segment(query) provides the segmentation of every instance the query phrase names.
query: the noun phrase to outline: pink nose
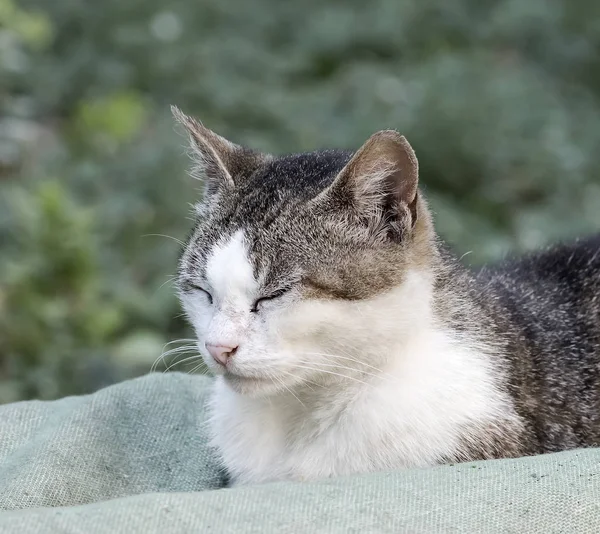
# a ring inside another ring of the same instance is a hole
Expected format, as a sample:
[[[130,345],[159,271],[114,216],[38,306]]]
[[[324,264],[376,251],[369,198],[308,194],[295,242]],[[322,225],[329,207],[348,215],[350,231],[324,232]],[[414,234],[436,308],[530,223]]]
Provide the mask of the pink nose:
[[[234,355],[238,347],[237,346],[233,346],[218,344],[213,344],[206,342],[205,346],[207,350],[214,360],[221,365],[226,366],[229,359],[231,357]]]

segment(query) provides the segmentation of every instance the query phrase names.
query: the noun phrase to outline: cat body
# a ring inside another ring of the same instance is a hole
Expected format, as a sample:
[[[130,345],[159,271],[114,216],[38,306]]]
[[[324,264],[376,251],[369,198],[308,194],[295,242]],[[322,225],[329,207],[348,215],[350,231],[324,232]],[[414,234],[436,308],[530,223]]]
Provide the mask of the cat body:
[[[234,483],[242,484],[281,480],[304,480],[486,458],[512,457],[600,444],[600,302],[600,239],[560,247],[476,273],[462,266],[437,238],[425,199],[418,189],[418,164],[410,145],[394,131],[376,133],[357,152],[327,151],[276,158],[236,146],[175,109],[190,135],[197,174],[205,183],[205,196],[197,208],[198,220],[181,256],[178,282],[182,304],[197,334],[199,348],[216,377],[211,402],[213,443]]]
[[[477,283],[483,290],[478,300],[484,313],[495,320],[493,335],[506,341],[506,347],[502,353],[510,370],[509,391],[518,412],[527,425],[527,431],[522,440],[522,452],[528,454],[554,452],[574,448],[600,445],[600,235],[567,244],[562,244],[517,260],[484,269],[477,274]]]

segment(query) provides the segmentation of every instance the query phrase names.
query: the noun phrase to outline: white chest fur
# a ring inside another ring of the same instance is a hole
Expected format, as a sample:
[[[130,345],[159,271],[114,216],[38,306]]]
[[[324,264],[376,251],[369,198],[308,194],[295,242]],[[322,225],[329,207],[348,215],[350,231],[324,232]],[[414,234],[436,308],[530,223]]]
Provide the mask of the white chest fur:
[[[231,390],[221,377],[215,383],[212,402],[212,423],[213,442],[236,483],[255,483],[287,479],[298,480],[315,479],[364,472],[433,465],[457,451],[466,428],[479,426],[500,419],[515,419],[510,402],[498,389],[494,372],[485,356],[475,350],[462,346],[442,331],[423,331],[404,344],[402,352],[392,359],[392,364],[384,374],[360,378],[366,383],[346,379],[327,388],[307,390],[294,396],[284,395],[260,399],[247,398]]]

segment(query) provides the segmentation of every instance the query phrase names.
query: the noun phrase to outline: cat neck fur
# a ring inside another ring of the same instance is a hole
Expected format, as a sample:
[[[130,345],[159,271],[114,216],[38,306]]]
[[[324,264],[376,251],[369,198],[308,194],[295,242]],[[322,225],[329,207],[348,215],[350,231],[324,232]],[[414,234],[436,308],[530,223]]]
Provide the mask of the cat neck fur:
[[[265,398],[250,398],[232,391],[223,379],[217,379],[211,405],[213,442],[236,483],[251,483],[289,479],[304,480],[405,467],[431,466],[460,455],[459,451],[473,431],[492,425],[498,420],[511,421],[511,426],[520,426],[508,396],[502,392],[502,371],[494,365],[493,348],[478,343],[476,339],[452,330],[436,315],[434,273],[425,269],[409,272],[403,285],[369,301],[357,303],[351,313],[336,302],[308,303],[299,315],[309,322],[339,322],[340,328],[328,342],[323,342],[323,350],[332,353],[331,363],[314,383],[301,384],[298,388]],[[302,333],[313,326],[300,320],[283,324],[296,351],[303,352]],[[363,343],[344,344],[347,329],[360,333]],[[365,323],[365,316],[377,317],[375,331],[372,321]]]

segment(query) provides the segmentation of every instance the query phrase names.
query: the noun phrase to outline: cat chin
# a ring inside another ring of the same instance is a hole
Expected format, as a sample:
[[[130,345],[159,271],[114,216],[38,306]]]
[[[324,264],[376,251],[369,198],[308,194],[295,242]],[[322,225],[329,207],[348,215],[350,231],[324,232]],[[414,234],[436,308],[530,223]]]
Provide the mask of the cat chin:
[[[232,390],[238,394],[252,398],[264,398],[278,394],[282,389],[282,384],[269,378],[251,377],[245,377],[237,374],[229,373],[225,373],[220,375],[224,383]]]

